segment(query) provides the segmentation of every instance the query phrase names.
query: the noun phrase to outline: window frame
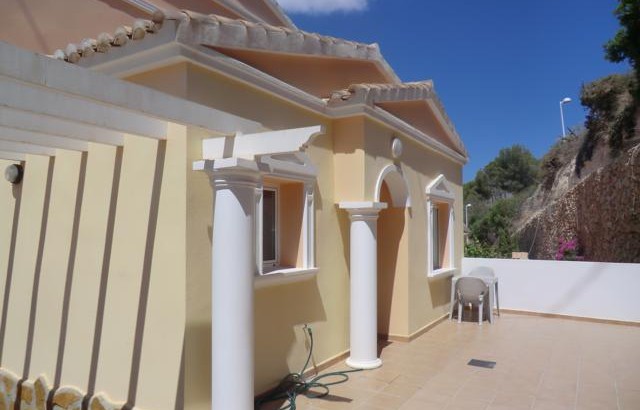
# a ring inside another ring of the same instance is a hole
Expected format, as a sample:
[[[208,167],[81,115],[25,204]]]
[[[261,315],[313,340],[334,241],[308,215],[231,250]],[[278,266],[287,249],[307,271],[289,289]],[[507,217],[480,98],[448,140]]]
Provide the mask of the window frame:
[[[315,264],[315,188],[316,178],[304,178],[294,174],[279,172],[263,174],[263,177],[275,178],[284,182],[302,184],[302,194],[300,198],[302,202],[301,240],[302,244],[302,266],[290,267],[280,266],[279,257],[281,253],[280,244],[280,219],[277,223],[277,242],[276,246],[278,259],[275,263],[263,263],[263,256],[263,191],[279,189],[270,183],[260,185],[256,192],[256,212],[256,255],[257,277],[277,276],[283,274],[287,276],[311,273],[315,274],[318,270]],[[277,204],[277,214],[280,209],[280,198],[276,198]],[[278,191],[276,197],[280,196]]]
[[[265,268],[269,268],[278,267],[280,260],[280,219],[279,215],[280,209],[280,201],[279,197],[280,195],[279,188],[271,185],[262,186],[262,194],[261,196],[259,216],[260,222],[260,229],[258,233],[260,236],[260,260],[262,264],[262,271],[264,272]],[[275,208],[275,222],[274,220],[275,228],[275,259],[271,260],[264,260],[264,208],[263,203],[264,197],[263,195],[264,191],[274,192]]]
[[[444,175],[440,175],[427,186],[426,193],[426,204],[427,236],[426,240],[427,246],[427,277],[434,277],[454,274],[457,270],[455,258],[455,206],[456,198],[449,184]],[[448,245],[448,264],[444,266],[445,255],[438,250],[440,262],[440,268],[435,268],[434,251],[434,242],[438,242],[438,247],[442,246],[440,238],[434,239],[434,235],[438,235],[439,231],[438,227],[440,224],[434,220],[440,210],[434,211],[438,206],[443,204],[447,205],[448,211],[448,223],[445,244],[445,250]]]

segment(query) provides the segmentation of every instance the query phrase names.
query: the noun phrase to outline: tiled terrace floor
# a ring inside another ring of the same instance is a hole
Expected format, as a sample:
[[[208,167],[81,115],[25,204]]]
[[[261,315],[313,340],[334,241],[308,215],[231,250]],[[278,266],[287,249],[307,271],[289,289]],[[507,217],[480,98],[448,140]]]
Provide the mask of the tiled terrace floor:
[[[469,322],[458,324],[454,321],[446,321],[410,343],[391,343],[382,349],[383,366],[379,369],[352,374],[350,382],[332,387],[330,396],[320,399],[298,398],[298,409],[369,409],[373,410],[486,409],[494,410],[545,409],[597,409],[640,410],[640,327],[636,327],[508,314],[503,313],[492,326],[486,323],[482,326]],[[493,370],[468,366],[467,362],[472,358],[495,361],[497,365]],[[341,363],[326,371],[346,369]]]

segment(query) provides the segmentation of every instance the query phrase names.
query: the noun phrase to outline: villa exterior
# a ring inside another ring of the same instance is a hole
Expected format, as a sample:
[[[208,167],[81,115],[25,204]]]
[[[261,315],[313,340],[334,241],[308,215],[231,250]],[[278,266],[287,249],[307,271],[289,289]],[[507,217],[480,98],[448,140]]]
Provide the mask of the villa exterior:
[[[302,366],[308,347],[302,325],[312,324],[315,337],[314,360],[320,367],[343,359],[354,368],[378,367],[377,334],[408,342],[448,314],[450,276],[462,267],[462,167],[468,158],[464,147],[438,99],[431,81],[401,83],[376,46],[303,32],[272,1],[224,0],[201,2],[182,0],[74,0],[62,7],[54,0],[34,0],[11,3],[0,19],[0,168],[20,163],[25,172],[21,183],[0,183],[0,295],[2,302],[0,337],[0,406],[41,409],[46,401],[66,409],[92,408],[189,409],[251,409],[254,396],[274,386],[282,376]]]

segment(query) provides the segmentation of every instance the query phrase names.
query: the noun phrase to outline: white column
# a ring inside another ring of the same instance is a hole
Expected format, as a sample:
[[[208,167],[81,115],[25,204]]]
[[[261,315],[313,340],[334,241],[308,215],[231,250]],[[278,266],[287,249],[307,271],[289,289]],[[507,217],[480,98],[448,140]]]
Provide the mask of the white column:
[[[387,204],[378,202],[344,202],[339,204],[340,208],[348,210],[351,223],[350,232],[350,356],[345,363],[352,368],[365,369],[371,369],[381,366],[382,362],[377,356],[377,222],[379,210],[386,208]]]
[[[214,193],[214,201],[212,239],[212,410],[225,409],[252,410],[254,406],[254,294],[253,280],[257,270],[255,243],[256,193],[260,180],[255,162],[241,159],[231,158],[204,162],[202,169],[208,173]]]

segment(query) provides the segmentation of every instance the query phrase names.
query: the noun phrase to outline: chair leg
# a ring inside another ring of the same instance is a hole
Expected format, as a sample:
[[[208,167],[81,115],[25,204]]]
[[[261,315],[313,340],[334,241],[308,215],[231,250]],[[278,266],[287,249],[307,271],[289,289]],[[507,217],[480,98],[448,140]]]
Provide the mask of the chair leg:
[[[463,310],[463,306],[461,302],[458,302],[458,323],[461,323],[462,319]]]
[[[480,295],[478,307],[478,324],[481,325],[483,324],[483,310],[484,304],[483,299],[483,295]]]

